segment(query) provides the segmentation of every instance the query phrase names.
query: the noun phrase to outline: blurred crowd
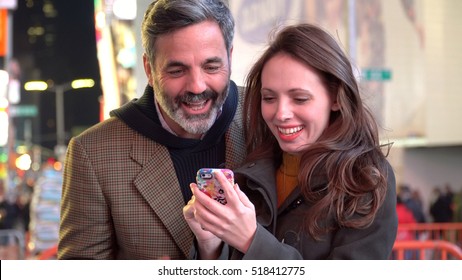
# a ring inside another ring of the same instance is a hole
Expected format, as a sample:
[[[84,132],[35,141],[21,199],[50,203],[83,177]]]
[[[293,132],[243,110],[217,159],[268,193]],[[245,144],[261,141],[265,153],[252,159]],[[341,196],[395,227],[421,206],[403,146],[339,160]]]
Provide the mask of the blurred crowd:
[[[0,230],[17,229],[23,231],[27,231],[28,229],[30,218],[30,200],[33,188],[33,186],[25,182],[26,186],[21,186],[24,191],[17,195],[12,195],[7,192],[4,182],[0,180]]]
[[[61,194],[62,177],[60,167],[56,168],[56,162],[47,162],[42,165],[40,171],[25,175],[21,179],[13,189],[6,187],[4,181],[0,179],[0,259],[16,259],[19,252],[33,256],[38,254],[42,251],[56,244],[58,236],[59,222],[59,207]],[[18,238],[20,238],[24,241],[19,245]]]
[[[407,185],[402,185],[398,187],[397,207],[398,218],[400,223],[423,223],[427,222],[438,223],[462,222],[462,190],[456,193],[451,188],[450,184],[445,184],[444,187],[437,186],[432,190],[431,199],[428,208],[426,209],[422,200],[420,192],[418,189],[414,189]]]

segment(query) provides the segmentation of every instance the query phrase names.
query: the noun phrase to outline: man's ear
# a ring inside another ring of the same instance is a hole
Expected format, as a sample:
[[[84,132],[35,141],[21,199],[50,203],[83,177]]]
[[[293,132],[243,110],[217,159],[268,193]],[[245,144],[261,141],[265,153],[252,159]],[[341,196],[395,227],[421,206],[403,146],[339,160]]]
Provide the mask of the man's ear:
[[[148,79],[148,82],[151,87],[153,86],[153,82],[152,71],[150,60],[145,52],[143,55],[143,64],[145,73]]]
[[[230,48],[229,55],[229,64],[230,64],[229,66],[231,72],[232,69],[232,60],[233,46]]]

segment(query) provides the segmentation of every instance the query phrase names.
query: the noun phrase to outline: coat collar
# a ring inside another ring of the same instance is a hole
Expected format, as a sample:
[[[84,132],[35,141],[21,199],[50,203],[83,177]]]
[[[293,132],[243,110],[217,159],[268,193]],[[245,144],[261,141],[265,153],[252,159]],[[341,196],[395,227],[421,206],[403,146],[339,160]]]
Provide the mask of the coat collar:
[[[144,167],[134,181],[134,184],[140,193],[163,223],[185,256],[188,256],[193,240],[193,235],[189,227],[184,219],[178,219],[178,216],[183,216],[182,211],[184,203],[178,181],[176,176],[166,176],[165,170],[171,170],[174,175],[174,168],[167,149],[163,146],[158,144],[147,138],[137,134],[133,142],[131,155],[132,159]]]
[[[277,200],[275,174],[276,170],[273,161],[270,159],[263,159],[248,163],[237,169],[234,172],[236,176],[236,180],[243,190],[249,197],[249,198],[254,204],[258,212],[257,219],[258,217],[258,222],[264,226],[268,226],[276,221],[277,213]]]
[[[262,209],[262,213],[259,213],[263,219],[259,221],[262,225],[266,226],[276,219],[277,215],[287,210],[297,206],[304,202],[303,196],[300,187],[296,187],[287,198],[281,206],[277,209],[276,176],[276,167],[272,159],[261,159],[244,165],[233,172],[238,176],[242,176],[238,182],[244,190],[247,188],[251,191],[255,191],[260,192],[261,196],[257,199],[263,198],[266,209]],[[317,172],[310,185],[314,188],[319,188],[325,186],[327,183],[325,173]],[[253,201],[254,204],[259,202]]]

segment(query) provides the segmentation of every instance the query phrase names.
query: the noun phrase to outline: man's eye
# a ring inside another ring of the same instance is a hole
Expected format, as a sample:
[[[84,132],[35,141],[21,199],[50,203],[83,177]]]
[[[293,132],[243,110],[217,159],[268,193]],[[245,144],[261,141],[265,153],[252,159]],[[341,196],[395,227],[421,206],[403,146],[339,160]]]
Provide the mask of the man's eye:
[[[207,73],[212,73],[216,72],[221,68],[218,66],[206,66],[205,69],[205,71],[209,72]]]
[[[178,76],[180,76],[185,72],[181,69],[177,69],[173,70],[170,70],[166,72],[169,74],[169,75],[177,77]]]

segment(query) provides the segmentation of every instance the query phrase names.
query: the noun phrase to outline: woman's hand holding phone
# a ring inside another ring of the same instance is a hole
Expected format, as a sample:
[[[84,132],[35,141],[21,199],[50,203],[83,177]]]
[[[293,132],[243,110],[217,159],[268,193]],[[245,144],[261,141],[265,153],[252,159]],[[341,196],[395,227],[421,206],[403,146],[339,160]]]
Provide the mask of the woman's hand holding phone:
[[[244,253],[245,253],[250,245],[256,230],[256,217],[254,205],[249,200],[245,194],[240,190],[237,184],[232,184],[222,171],[214,169],[213,174],[220,186],[226,199],[226,204],[218,203],[208,195],[202,191],[198,189],[196,184],[191,184],[194,197],[191,206],[194,210],[193,212],[195,220],[200,224],[201,229],[204,229],[212,233],[219,238]],[[202,238],[202,233],[198,232]]]

